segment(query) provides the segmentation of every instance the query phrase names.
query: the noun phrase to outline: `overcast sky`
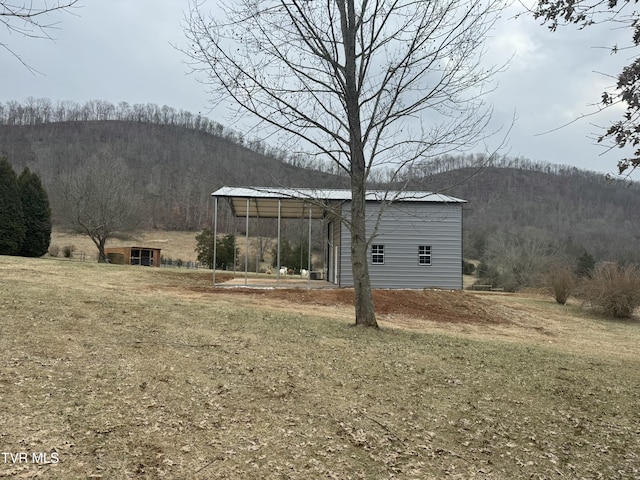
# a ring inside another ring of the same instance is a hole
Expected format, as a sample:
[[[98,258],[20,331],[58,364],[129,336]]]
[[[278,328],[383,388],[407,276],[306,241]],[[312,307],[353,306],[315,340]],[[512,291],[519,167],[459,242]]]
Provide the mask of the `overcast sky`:
[[[71,100],[82,103],[88,100],[106,100],[112,103],[152,103],[203,114],[225,125],[230,125],[223,111],[209,111],[207,88],[192,75],[188,75],[183,55],[171,46],[186,44],[181,25],[187,0],[112,0],[106,1],[80,0],[81,6],[69,14],[56,14],[59,29],[50,32],[56,41],[25,38],[0,30],[0,40],[41,73],[32,74],[4,50],[0,50],[0,102],[14,100],[22,102],[29,96],[50,98],[54,103],[59,100]],[[512,57],[509,69],[497,77],[498,85],[491,98],[494,109],[494,125],[508,125],[515,115],[516,120],[508,139],[506,154],[602,172],[614,172],[620,149],[603,155],[605,149],[590,139],[601,131],[597,125],[607,126],[621,111],[578,119],[582,115],[593,112],[604,87],[615,84],[615,80],[601,73],[616,75],[624,64],[629,62],[629,55],[621,54],[613,55],[605,48],[627,40],[629,32],[604,25],[580,31],[571,27],[552,33],[528,16],[512,18],[517,9],[512,9],[504,15],[487,44],[487,60],[500,64]]]

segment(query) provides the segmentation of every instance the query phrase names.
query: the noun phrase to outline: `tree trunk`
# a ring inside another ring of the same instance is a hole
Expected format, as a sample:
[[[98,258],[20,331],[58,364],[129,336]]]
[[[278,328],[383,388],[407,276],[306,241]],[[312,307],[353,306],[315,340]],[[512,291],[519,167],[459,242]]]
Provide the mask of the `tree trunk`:
[[[378,327],[375,315],[372,293],[367,260],[367,241],[365,225],[366,216],[365,213],[365,197],[366,189],[360,188],[352,188],[351,217],[351,259],[354,283],[354,300],[356,321],[356,325],[372,327]]]
[[[375,315],[367,258],[366,207],[366,184],[364,176],[364,163],[363,154],[357,155],[352,159],[352,181],[351,188],[352,192],[351,213],[351,258],[354,286],[354,300],[356,319],[356,325],[372,327],[378,327]]]
[[[375,316],[367,259],[366,210],[366,186],[367,176],[361,125],[360,98],[357,79],[356,60],[357,56],[356,51],[357,19],[354,0],[340,1],[339,6],[342,13],[342,29],[344,41],[345,63],[345,89],[344,96],[345,106],[349,128],[350,172],[352,199],[351,206],[351,259],[354,284],[354,299],[356,319],[356,325],[378,328]]]
[[[108,258],[105,252],[105,246],[107,238],[105,238],[88,234],[98,249],[98,263],[108,263]]]
[[[104,242],[100,242],[102,243],[99,246],[99,253],[98,262],[101,263],[109,263],[107,255],[106,255]]]

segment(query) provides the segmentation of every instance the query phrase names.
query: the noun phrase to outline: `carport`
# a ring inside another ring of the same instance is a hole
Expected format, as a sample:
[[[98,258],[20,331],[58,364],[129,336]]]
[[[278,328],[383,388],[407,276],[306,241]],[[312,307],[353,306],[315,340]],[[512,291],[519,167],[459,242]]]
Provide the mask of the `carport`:
[[[310,285],[312,275],[311,268],[311,220],[324,218],[326,211],[330,208],[330,202],[338,200],[331,198],[334,191],[329,190],[252,187],[223,187],[212,193],[214,201],[214,238],[217,239],[218,227],[218,214],[219,200],[225,199],[229,204],[234,217],[245,217],[245,250],[249,252],[249,218],[268,218],[277,219],[277,255],[276,284],[280,285],[281,251],[281,219],[309,219],[308,238],[308,272],[307,285]],[[248,252],[245,256],[244,284],[248,286]],[[213,263],[215,267],[217,256],[217,247],[214,241]],[[214,267],[213,274],[213,284],[216,285],[216,275]]]

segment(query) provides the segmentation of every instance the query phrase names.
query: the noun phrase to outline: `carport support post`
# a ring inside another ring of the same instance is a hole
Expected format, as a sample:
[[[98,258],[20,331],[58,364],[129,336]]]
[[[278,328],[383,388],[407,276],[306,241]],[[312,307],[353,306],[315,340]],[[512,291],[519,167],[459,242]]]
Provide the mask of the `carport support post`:
[[[213,286],[215,286],[215,275],[217,255],[217,225],[218,203],[218,198],[214,196],[214,224],[213,247],[213,265],[212,263],[213,271]]]
[[[308,282],[308,286],[310,286],[311,270],[311,244],[312,244],[311,240],[312,230],[312,207],[310,204],[309,209],[309,223],[308,246],[308,267],[307,272]]]
[[[280,277],[281,259],[280,255],[281,241],[281,199],[278,199],[278,209],[277,232],[277,284],[279,287]]]
[[[328,244],[327,246],[328,241],[326,236],[328,232],[325,231],[326,217],[327,211],[323,208],[321,217],[322,221],[321,228],[321,239],[323,248],[322,259],[322,278],[327,281],[328,277],[327,262],[328,258]]]
[[[248,197],[246,200],[246,214],[245,237],[246,242],[245,249],[245,281],[244,283],[246,287],[248,284],[248,269],[249,247],[249,216],[250,200]]]

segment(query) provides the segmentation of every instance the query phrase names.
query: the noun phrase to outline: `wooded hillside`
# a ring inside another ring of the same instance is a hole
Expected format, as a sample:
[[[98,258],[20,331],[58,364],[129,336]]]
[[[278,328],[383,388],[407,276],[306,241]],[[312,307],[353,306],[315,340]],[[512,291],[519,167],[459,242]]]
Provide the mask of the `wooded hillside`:
[[[0,155],[6,156],[18,172],[26,166],[39,175],[51,199],[54,223],[61,217],[58,208],[58,180],[94,157],[121,159],[135,182],[145,217],[140,227],[173,230],[200,230],[210,225],[212,215],[210,193],[222,185],[294,186],[327,188],[346,187],[346,180],[336,175],[329,167],[256,141],[248,141],[240,134],[199,116],[165,107],[94,102],[83,105],[32,100],[26,105],[10,102],[0,106]],[[411,188],[439,191],[465,199],[469,202],[465,209],[465,255],[472,258],[481,258],[489,235],[503,231],[523,231],[552,239],[575,257],[586,251],[599,260],[640,260],[640,189],[638,185],[607,181],[603,175],[574,168],[531,162],[525,159],[498,158],[487,163],[478,156],[438,158],[408,170],[403,179]],[[478,159],[485,167],[477,169]]]
[[[141,225],[148,228],[186,230],[198,230],[204,228],[212,218],[210,193],[223,185],[335,186],[339,183],[334,175],[313,170],[311,174],[305,169],[265,154],[261,154],[226,137],[180,126],[118,120],[92,121],[55,122],[30,125],[0,125],[0,155],[5,155],[17,170],[26,166],[39,174],[51,197],[54,222],[60,218],[57,199],[58,193],[56,182],[60,177],[72,172],[93,156],[121,158],[135,180],[147,218]]]
[[[447,193],[468,200],[464,220],[466,255],[472,258],[481,258],[486,241],[492,233],[501,231],[522,232],[555,241],[567,253],[575,258],[585,252],[600,260],[638,261],[640,256],[640,188],[638,184],[607,180],[604,175],[572,168],[526,163],[518,168],[503,166],[498,161],[496,166],[489,166],[478,171],[467,167],[431,176],[412,185],[434,190],[454,185]]]

